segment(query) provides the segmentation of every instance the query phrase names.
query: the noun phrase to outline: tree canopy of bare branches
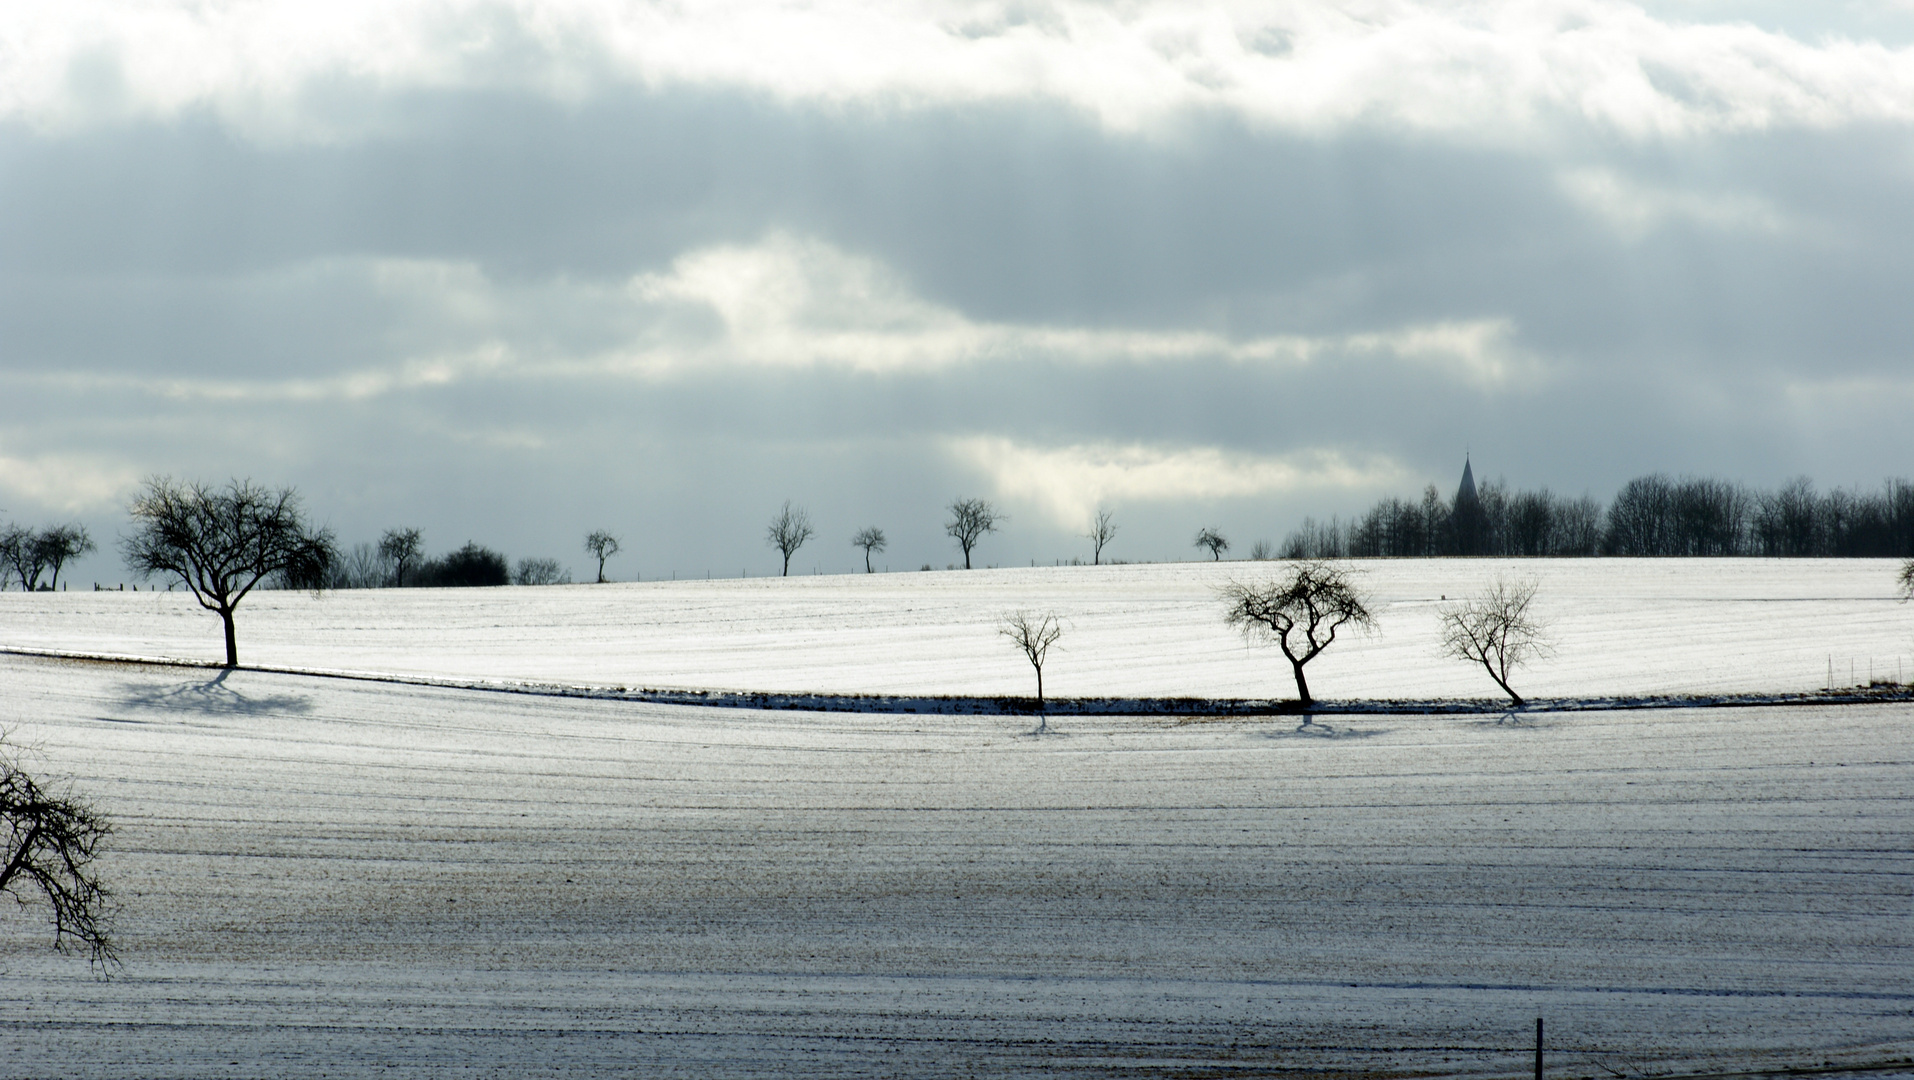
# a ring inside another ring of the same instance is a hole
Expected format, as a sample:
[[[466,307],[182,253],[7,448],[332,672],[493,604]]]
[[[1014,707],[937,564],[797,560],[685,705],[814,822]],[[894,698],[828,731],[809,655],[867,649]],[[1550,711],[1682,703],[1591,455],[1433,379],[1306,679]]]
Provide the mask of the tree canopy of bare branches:
[[[45,555],[38,542],[38,535],[32,528],[10,524],[0,535],[0,573],[9,579],[18,579],[23,591],[34,592],[45,569]]]
[[[1192,546],[1210,549],[1214,561],[1220,561],[1221,553],[1228,550],[1230,545],[1227,539],[1215,528],[1206,526],[1198,530]]]
[[[585,540],[585,550],[598,560],[596,583],[605,583],[604,564],[607,559],[619,553],[621,546],[619,539],[607,531],[597,530],[589,534]]]
[[[1040,717],[1039,731],[1047,730],[1047,718],[1044,713],[1043,667],[1049,650],[1062,635],[1063,627],[1060,617],[1051,612],[1035,613],[1020,610],[1006,613],[999,620],[999,633],[1009,638],[1024,654],[1035,670],[1037,687],[1037,705]]]
[[[1535,657],[1549,653],[1542,622],[1533,614],[1532,605],[1537,589],[1536,581],[1510,581],[1498,577],[1485,591],[1463,602],[1439,607],[1444,654],[1482,666],[1518,709],[1525,704],[1524,700],[1509,684],[1513,670]]]
[[[886,549],[887,539],[882,529],[876,526],[871,526],[858,531],[851,539],[852,546],[863,548],[867,574],[873,572],[871,557],[874,552],[881,552]]]
[[[1118,531],[1112,510],[1098,508],[1092,521],[1089,532],[1084,536],[1093,542],[1093,565],[1100,565],[1100,555],[1105,546],[1113,540]]]
[[[393,585],[404,588],[407,571],[416,565],[422,555],[422,534],[418,528],[398,528],[386,530],[378,545],[379,554],[391,562],[394,572]]]
[[[51,571],[49,589],[59,588],[59,575],[65,563],[73,558],[98,549],[84,526],[76,524],[52,526],[40,532],[34,539],[42,564]]]
[[[51,792],[18,766],[13,757],[0,749],[0,833],[5,834],[4,861],[0,863],[0,893],[12,895],[21,907],[31,907],[38,897],[49,905],[54,932],[53,948],[67,953],[75,943],[86,951],[92,963],[104,969],[118,964],[109,927],[109,893],[92,868],[102,843],[113,831],[109,821],[85,802],[71,795]]]
[[[1329,562],[1301,561],[1288,572],[1259,586],[1232,582],[1218,591],[1227,604],[1226,622],[1249,635],[1275,641],[1292,666],[1300,703],[1306,707],[1314,703],[1303,671],[1306,665],[1334,642],[1342,627],[1366,631],[1376,626],[1365,593],[1355,585],[1349,570]]]
[[[965,569],[971,569],[971,557],[973,548],[985,534],[996,531],[997,525],[1006,519],[990,502],[979,498],[956,499],[948,508],[952,518],[946,523],[946,531],[959,545],[965,559]]]
[[[778,514],[767,527],[767,543],[781,552],[783,560],[782,576],[788,576],[791,557],[803,544],[816,534],[805,509],[794,507],[790,500],[786,500]]]
[[[1904,561],[1897,576],[1897,591],[1903,602],[1914,600],[1914,558]]]
[[[311,530],[304,520],[297,494],[290,488],[269,489],[237,479],[222,488],[159,477],[148,479],[129,507],[134,531],[120,541],[127,566],[144,579],[157,574],[179,578],[203,607],[218,614],[223,622],[227,667],[238,666],[234,612],[242,600],[268,575],[281,575],[290,586],[319,588],[337,555],[330,530]]]

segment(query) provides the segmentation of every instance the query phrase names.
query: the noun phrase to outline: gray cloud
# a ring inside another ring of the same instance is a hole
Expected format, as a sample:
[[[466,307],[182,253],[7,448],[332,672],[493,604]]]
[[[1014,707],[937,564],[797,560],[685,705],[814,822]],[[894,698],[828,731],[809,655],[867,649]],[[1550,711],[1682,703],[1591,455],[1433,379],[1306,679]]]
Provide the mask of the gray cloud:
[[[1424,117],[1401,82],[1360,117],[1323,104],[1320,123],[1178,84],[1142,105],[1110,89],[1002,90],[969,50],[951,87],[886,105],[896,71],[853,93],[584,66],[567,89],[541,63],[564,50],[484,7],[493,74],[363,79],[322,66],[247,113],[218,86],[172,97],[107,53],[75,61],[88,101],[66,113],[19,91],[0,133],[0,502],[15,516],[85,514],[107,533],[131,479],[154,470],[296,482],[349,540],[412,521],[445,547],[470,538],[566,558],[586,528],[631,530],[648,573],[764,564],[759,517],[787,496],[810,503],[821,522],[892,527],[896,565],[943,564],[938,508],[961,492],[1003,498],[1017,527],[996,541],[1002,562],[1070,555],[1071,484],[1119,502],[1129,557],[1178,557],[1199,517],[1253,538],[1452,478],[1465,444],[1490,476],[1600,495],[1645,470],[1712,473],[1768,484],[1801,471],[1840,485],[1914,472],[1900,429],[1914,390],[1905,359],[1914,217],[1905,121],[1894,108],[1853,105],[1858,88],[1903,68],[1891,19],[1844,7],[1807,29],[1758,4],[1740,8],[1781,61],[1758,71],[1721,5],[1651,11],[1589,3],[1589,16],[1638,33],[1639,64],[1687,80],[1631,120],[1552,104],[1507,130],[1479,130],[1527,89]],[[1490,76],[1518,47],[1489,34],[1452,60]],[[1807,97],[1755,123],[1780,78]],[[978,38],[1062,33],[985,20]],[[1402,45],[1407,64],[1453,27]],[[1228,44],[1197,42],[1189,55],[1232,57]]]

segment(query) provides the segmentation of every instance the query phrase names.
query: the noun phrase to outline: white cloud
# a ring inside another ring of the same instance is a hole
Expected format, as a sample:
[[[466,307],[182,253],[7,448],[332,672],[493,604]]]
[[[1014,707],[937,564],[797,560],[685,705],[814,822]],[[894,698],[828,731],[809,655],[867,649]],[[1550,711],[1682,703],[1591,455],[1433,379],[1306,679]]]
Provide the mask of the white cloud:
[[[126,464],[95,455],[55,453],[20,457],[0,455],[0,487],[15,498],[58,512],[77,513],[116,503],[139,481],[139,471]],[[7,509],[23,514],[26,508],[16,505]]]
[[[980,321],[916,295],[889,266],[812,239],[775,232],[756,244],[709,247],[688,252],[664,271],[610,284],[557,279],[501,286],[468,263],[397,260],[328,261],[324,273],[332,278],[356,274],[369,292],[399,312],[389,336],[398,355],[386,363],[325,376],[255,379],[102,374],[72,371],[37,376],[36,381],[87,391],[127,389],[174,399],[313,401],[362,399],[480,379],[565,376],[676,379],[731,369],[848,370],[885,375],[932,372],[955,367],[1040,361],[1073,365],[1170,364],[1207,360],[1299,370],[1322,364],[1363,364],[1425,369],[1485,392],[1531,386],[1548,374],[1541,361],[1515,345],[1516,327],[1505,318],[1461,319],[1350,334],[1237,337],[1209,331],[1047,326]]]
[[[775,367],[841,367],[873,372],[923,371],[964,364],[1041,359],[1078,364],[1182,362],[1206,358],[1295,368],[1336,359],[1382,360],[1432,368],[1483,389],[1495,389],[1541,375],[1540,363],[1513,345],[1514,326],[1505,319],[1460,320],[1350,335],[1284,335],[1238,338],[1212,332],[1081,328],[980,322],[917,297],[884,265],[816,241],[775,233],[756,245],[706,248],[679,258],[668,272],[635,279],[630,290],[645,301],[687,304],[714,313],[724,332],[697,345],[646,349],[629,357],[630,367],[658,373],[691,366],[734,364]]]
[[[953,459],[988,476],[998,497],[1036,505],[1060,527],[1082,528],[1099,505],[1181,500],[1208,500],[1265,496],[1310,489],[1381,489],[1401,482],[1408,472],[1386,457],[1353,458],[1332,450],[1309,450],[1277,455],[1247,454],[1215,448],[1099,443],[1052,447],[1036,446],[999,437],[976,436],[949,440],[945,447]]]
[[[1767,201],[1741,193],[1684,191],[1644,184],[1606,169],[1566,170],[1557,180],[1569,197],[1627,239],[1637,242],[1670,221],[1683,221],[1727,232],[1781,233],[1790,227],[1783,215]]]
[[[325,4],[231,0],[68,0],[60,4],[10,3],[0,24],[0,115],[49,126],[208,107],[258,135],[333,138],[344,130],[312,107],[314,87],[346,87],[373,94],[414,89],[514,88],[576,101],[609,86],[738,88],[788,102],[905,109],[934,104],[1042,100],[1078,107],[1114,130],[1140,130],[1190,108],[1230,111],[1257,123],[1310,132],[1371,123],[1478,139],[1527,140],[1559,118],[1578,118],[1635,139],[1703,132],[1914,119],[1914,51],[1837,38],[1809,43],[1742,23],[1667,21],[1620,0],[1484,0],[1451,4],[1404,0],[1151,0],[1115,5],[1078,0],[983,2],[815,0],[708,0],[695,4],[617,0],[338,0]]]

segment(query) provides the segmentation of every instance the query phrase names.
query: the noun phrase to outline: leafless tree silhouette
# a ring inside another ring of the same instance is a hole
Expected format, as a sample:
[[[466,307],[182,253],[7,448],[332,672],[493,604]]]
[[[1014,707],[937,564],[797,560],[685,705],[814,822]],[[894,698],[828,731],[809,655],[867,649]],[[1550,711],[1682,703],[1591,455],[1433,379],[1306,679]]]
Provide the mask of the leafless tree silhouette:
[[[519,560],[512,579],[514,584],[522,586],[545,586],[571,583],[569,572],[562,569],[556,558],[526,557]]]
[[[955,500],[948,508],[952,518],[946,523],[946,533],[958,542],[965,558],[965,568],[970,570],[972,549],[984,534],[996,531],[996,526],[1006,518],[985,500],[977,498]]]
[[[4,862],[0,862],[0,893],[11,894],[21,907],[32,907],[37,895],[51,908],[55,949],[66,953],[76,943],[87,951],[91,963],[103,969],[119,966],[109,928],[109,893],[92,868],[102,842],[112,833],[112,825],[86,802],[68,793],[53,793],[20,768],[14,757],[0,749],[0,829],[5,835]]]
[[[1914,557],[1903,562],[1897,577],[1897,590],[1903,602],[1914,600]]]
[[[1534,580],[1512,582],[1498,577],[1484,592],[1463,602],[1439,607],[1444,653],[1482,666],[1518,709],[1525,705],[1524,699],[1508,684],[1512,671],[1532,658],[1549,654],[1543,625],[1532,612],[1532,603],[1538,587]]]
[[[1345,626],[1364,631],[1374,629],[1375,621],[1367,606],[1367,596],[1353,583],[1351,572],[1336,564],[1314,560],[1297,563],[1290,571],[1262,585],[1248,585],[1232,582],[1218,591],[1227,604],[1226,622],[1250,635],[1275,641],[1291,664],[1301,704],[1306,708],[1313,703],[1303,668],[1336,640],[1339,629]]]
[[[1098,508],[1091,524],[1090,531],[1084,536],[1093,542],[1093,565],[1099,565],[1101,552],[1108,543],[1113,540],[1118,531],[1118,526],[1114,523],[1113,512],[1107,509]]]
[[[422,532],[416,528],[388,529],[381,538],[378,549],[381,556],[390,561],[394,568],[393,585],[400,587],[404,586],[407,571],[416,565],[422,553]]]
[[[1010,638],[1025,655],[1035,670],[1037,685],[1037,705],[1040,717],[1039,732],[1047,730],[1047,716],[1045,712],[1042,673],[1048,650],[1060,637],[1063,631],[1061,619],[1053,612],[1036,613],[1021,610],[1005,613],[1000,620],[999,633]]]
[[[852,546],[863,548],[867,573],[872,573],[871,553],[884,551],[887,545],[887,539],[882,529],[874,525],[858,531],[851,539]]]
[[[816,534],[805,510],[794,506],[786,499],[779,513],[767,527],[767,543],[780,551],[783,558],[783,576],[788,576],[790,558],[804,543]]]
[[[585,541],[585,549],[597,559],[598,565],[596,583],[605,583],[604,562],[621,551],[621,544],[617,537],[604,530],[597,530],[589,534]]]
[[[32,528],[10,524],[0,535],[0,573],[9,578],[17,578],[23,591],[34,592],[45,569],[44,553],[39,546],[37,533]]]
[[[1215,528],[1206,526],[1198,530],[1192,546],[1207,548],[1212,552],[1213,561],[1220,561],[1220,554],[1230,548],[1229,542]]]
[[[238,605],[265,577],[278,574],[295,587],[319,588],[337,555],[330,530],[310,530],[303,519],[297,494],[291,488],[269,489],[236,479],[223,488],[158,477],[149,478],[129,508],[134,532],[121,540],[127,566],[145,579],[157,574],[179,578],[203,607],[218,614],[223,622],[227,667],[238,666],[234,613]]]
[[[39,551],[41,561],[51,572],[49,587],[56,590],[59,586],[58,578],[65,562],[80,555],[97,550],[96,545],[83,525],[71,524],[51,527],[39,533],[34,541]]]

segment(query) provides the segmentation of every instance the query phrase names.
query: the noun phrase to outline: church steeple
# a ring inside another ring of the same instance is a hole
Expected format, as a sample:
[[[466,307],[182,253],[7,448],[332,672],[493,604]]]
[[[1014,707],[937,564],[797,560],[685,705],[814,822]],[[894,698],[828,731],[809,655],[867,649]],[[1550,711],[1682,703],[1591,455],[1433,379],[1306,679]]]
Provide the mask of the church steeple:
[[[1470,556],[1485,554],[1488,544],[1489,523],[1478,494],[1469,457],[1465,451],[1465,467],[1454,501],[1450,524],[1452,540],[1452,552],[1457,555]]]

